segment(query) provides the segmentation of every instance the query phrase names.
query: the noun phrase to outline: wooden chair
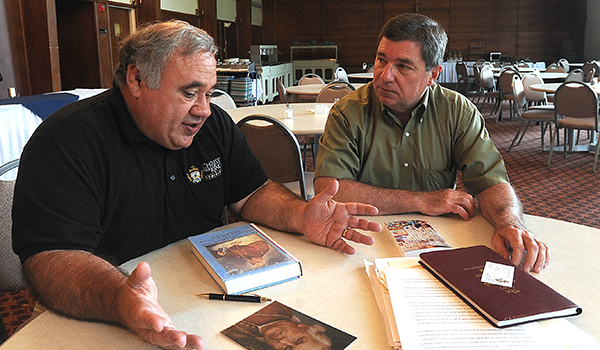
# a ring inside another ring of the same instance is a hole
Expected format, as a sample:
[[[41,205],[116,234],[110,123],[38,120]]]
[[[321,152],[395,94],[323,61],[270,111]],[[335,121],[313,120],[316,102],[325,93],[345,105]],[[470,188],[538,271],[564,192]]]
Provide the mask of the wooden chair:
[[[295,136],[286,125],[271,116],[260,114],[253,114],[244,118],[237,123],[238,127],[242,130],[251,149],[265,170],[268,177],[275,182],[283,184],[301,197],[307,200],[314,196],[314,187],[313,185],[314,173],[306,173],[305,174],[299,145]]]

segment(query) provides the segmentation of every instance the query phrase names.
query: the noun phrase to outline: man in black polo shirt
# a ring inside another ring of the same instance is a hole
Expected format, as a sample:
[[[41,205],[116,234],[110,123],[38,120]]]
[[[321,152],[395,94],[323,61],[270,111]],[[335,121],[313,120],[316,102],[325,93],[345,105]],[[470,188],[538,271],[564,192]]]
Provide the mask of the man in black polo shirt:
[[[205,32],[184,22],[172,21],[143,27],[125,40],[120,55],[120,65],[115,75],[115,87],[101,95],[66,106],[50,117],[38,128],[23,152],[15,192],[13,212],[13,244],[33,288],[44,305],[73,317],[118,322],[131,329],[147,341],[165,348],[202,348],[203,342],[199,336],[177,331],[157,301],[157,290],[147,263],[140,263],[128,278],[110,263],[118,264],[181,239],[219,226],[224,205],[244,219],[286,231],[301,233],[314,242],[350,254],[355,251],[345,240],[372,245],[373,239],[348,228],[379,231],[380,225],[351,215],[376,214],[377,208],[361,204],[341,204],[331,200],[338,187],[336,182],[309,202],[305,202],[280,185],[270,182],[233,121],[222,109],[208,103],[216,81],[216,45]]]

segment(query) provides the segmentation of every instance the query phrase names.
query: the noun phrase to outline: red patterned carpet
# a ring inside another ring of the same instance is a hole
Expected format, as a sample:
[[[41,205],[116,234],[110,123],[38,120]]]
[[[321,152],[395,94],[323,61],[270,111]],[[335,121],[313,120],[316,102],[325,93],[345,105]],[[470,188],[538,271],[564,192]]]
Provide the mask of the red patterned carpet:
[[[593,152],[585,153],[569,153],[565,159],[562,152],[554,152],[551,167],[547,166],[549,153],[542,150],[540,127],[531,124],[520,145],[507,152],[509,146],[520,124],[520,120],[495,122],[495,116],[489,117],[489,107],[483,110],[490,136],[503,156],[505,161],[511,182],[522,202],[525,213],[567,221],[600,228],[600,208],[596,206],[600,192],[600,165],[596,173],[592,173],[592,168],[594,156]],[[581,133],[580,144],[590,144],[586,133]],[[545,144],[549,146],[549,136],[547,132]],[[564,134],[561,129],[561,143]]]

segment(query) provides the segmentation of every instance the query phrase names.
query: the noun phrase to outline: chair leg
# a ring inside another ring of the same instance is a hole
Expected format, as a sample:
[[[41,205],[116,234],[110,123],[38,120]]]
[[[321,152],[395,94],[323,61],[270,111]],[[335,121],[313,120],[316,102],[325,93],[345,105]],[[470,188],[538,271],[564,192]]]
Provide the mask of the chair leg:
[[[541,140],[542,150],[544,146],[544,139],[546,128],[548,127],[549,123],[543,122],[542,121],[540,125],[541,131]]]
[[[598,156],[600,148],[600,137],[598,137],[596,141],[595,151],[595,155],[593,167],[593,171],[594,173],[596,172],[596,168],[598,159]]]
[[[554,139],[551,134],[550,140],[551,140],[549,156],[548,163],[549,167],[551,165],[551,161],[553,153],[554,145]],[[556,141],[558,146],[559,142],[559,132],[558,125],[555,125],[555,131],[557,138],[558,139]]]
[[[307,149],[308,145],[305,140],[302,150],[303,156],[303,165],[304,171],[307,171]]]
[[[517,139],[521,133],[521,131],[525,122],[526,121],[522,121],[520,124],[519,128],[512,141],[507,152],[510,152]],[[520,144],[521,140],[520,139],[518,144],[517,142],[517,145]],[[523,136],[525,132],[526,131],[523,131]],[[528,122],[527,126],[529,124]],[[521,138],[522,140],[522,135]]]

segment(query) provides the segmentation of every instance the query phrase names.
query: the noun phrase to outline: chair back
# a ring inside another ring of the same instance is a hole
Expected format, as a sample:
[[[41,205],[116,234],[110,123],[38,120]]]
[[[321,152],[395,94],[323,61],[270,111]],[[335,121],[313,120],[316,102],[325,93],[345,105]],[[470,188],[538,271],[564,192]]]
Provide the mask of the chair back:
[[[290,102],[286,91],[285,87],[280,79],[281,78],[276,78],[276,84],[279,96],[281,102],[287,104]]]
[[[324,84],[324,80],[319,76],[313,73],[309,73],[300,78],[298,85],[317,84]]]
[[[521,108],[525,108],[526,110],[526,105],[527,101],[525,95],[525,91],[523,83],[521,79],[518,75],[513,75],[513,80],[511,85],[512,87],[512,91],[517,109],[517,111]]]
[[[0,292],[3,292],[27,288],[26,283],[24,279],[19,258],[12,250],[12,204],[14,191],[15,181],[0,181]],[[14,160],[0,167],[0,175],[17,167],[19,162],[18,160]]]
[[[565,80],[565,82],[575,82],[573,81],[579,82],[583,82],[584,80],[584,74],[583,70],[578,68],[579,69],[575,69],[569,72],[567,77]]]
[[[594,72],[591,76],[592,78],[599,75],[600,73],[600,65],[595,61],[587,61],[589,62],[585,62],[582,68],[587,83],[588,82],[591,81],[591,78],[587,81],[588,77],[592,71]]]
[[[496,89],[495,79],[493,75],[493,70],[487,66],[483,66],[481,70],[480,75],[481,87],[486,90],[493,91],[497,90]]]
[[[556,91],[554,99],[555,113],[560,116],[575,118],[595,118],[596,122],[596,130],[598,130],[598,97],[594,90],[589,85],[582,82],[565,82],[559,86],[559,87]]]
[[[338,67],[335,72],[335,74],[334,76],[336,81],[345,82],[345,83],[349,83],[349,81],[347,73],[344,68],[340,67]]]
[[[307,194],[303,169],[301,152],[299,144],[295,136],[286,125],[271,116],[260,114],[253,114],[242,119],[237,124],[240,129],[244,134],[251,149],[265,170],[268,177],[275,182],[282,183],[286,183],[294,181],[298,181],[300,186],[300,194],[302,198],[307,199]]]
[[[351,92],[355,90],[351,84],[338,82],[334,82],[329,84],[323,88],[320,92],[317,97],[317,103],[332,103],[336,102],[336,100],[340,99]]]
[[[558,62],[558,65],[563,67],[566,73],[568,73],[570,69],[570,66],[568,60],[564,58],[560,58]]]
[[[542,102],[545,104],[547,101],[547,96],[545,92],[541,91],[536,91],[531,89],[530,86],[534,84],[540,84],[544,83],[543,79],[538,75],[533,73],[529,73],[524,75],[522,81],[524,88],[525,93],[525,97],[527,101],[536,102]]]
[[[566,71],[564,68],[564,67],[557,65],[559,64],[553,63],[546,68],[546,72],[559,73],[566,73]]]
[[[460,61],[459,60],[456,64],[455,69],[457,74],[459,78],[462,77],[467,77],[468,75],[467,67],[466,66],[464,62]]]
[[[498,80],[499,86],[499,88],[502,94],[512,93],[512,88],[513,76],[516,75],[520,78],[521,77],[520,73],[511,67],[507,67],[509,68],[503,69]]]
[[[220,107],[225,110],[237,108],[236,104],[232,97],[224,91],[219,89],[214,89],[210,102]]]

